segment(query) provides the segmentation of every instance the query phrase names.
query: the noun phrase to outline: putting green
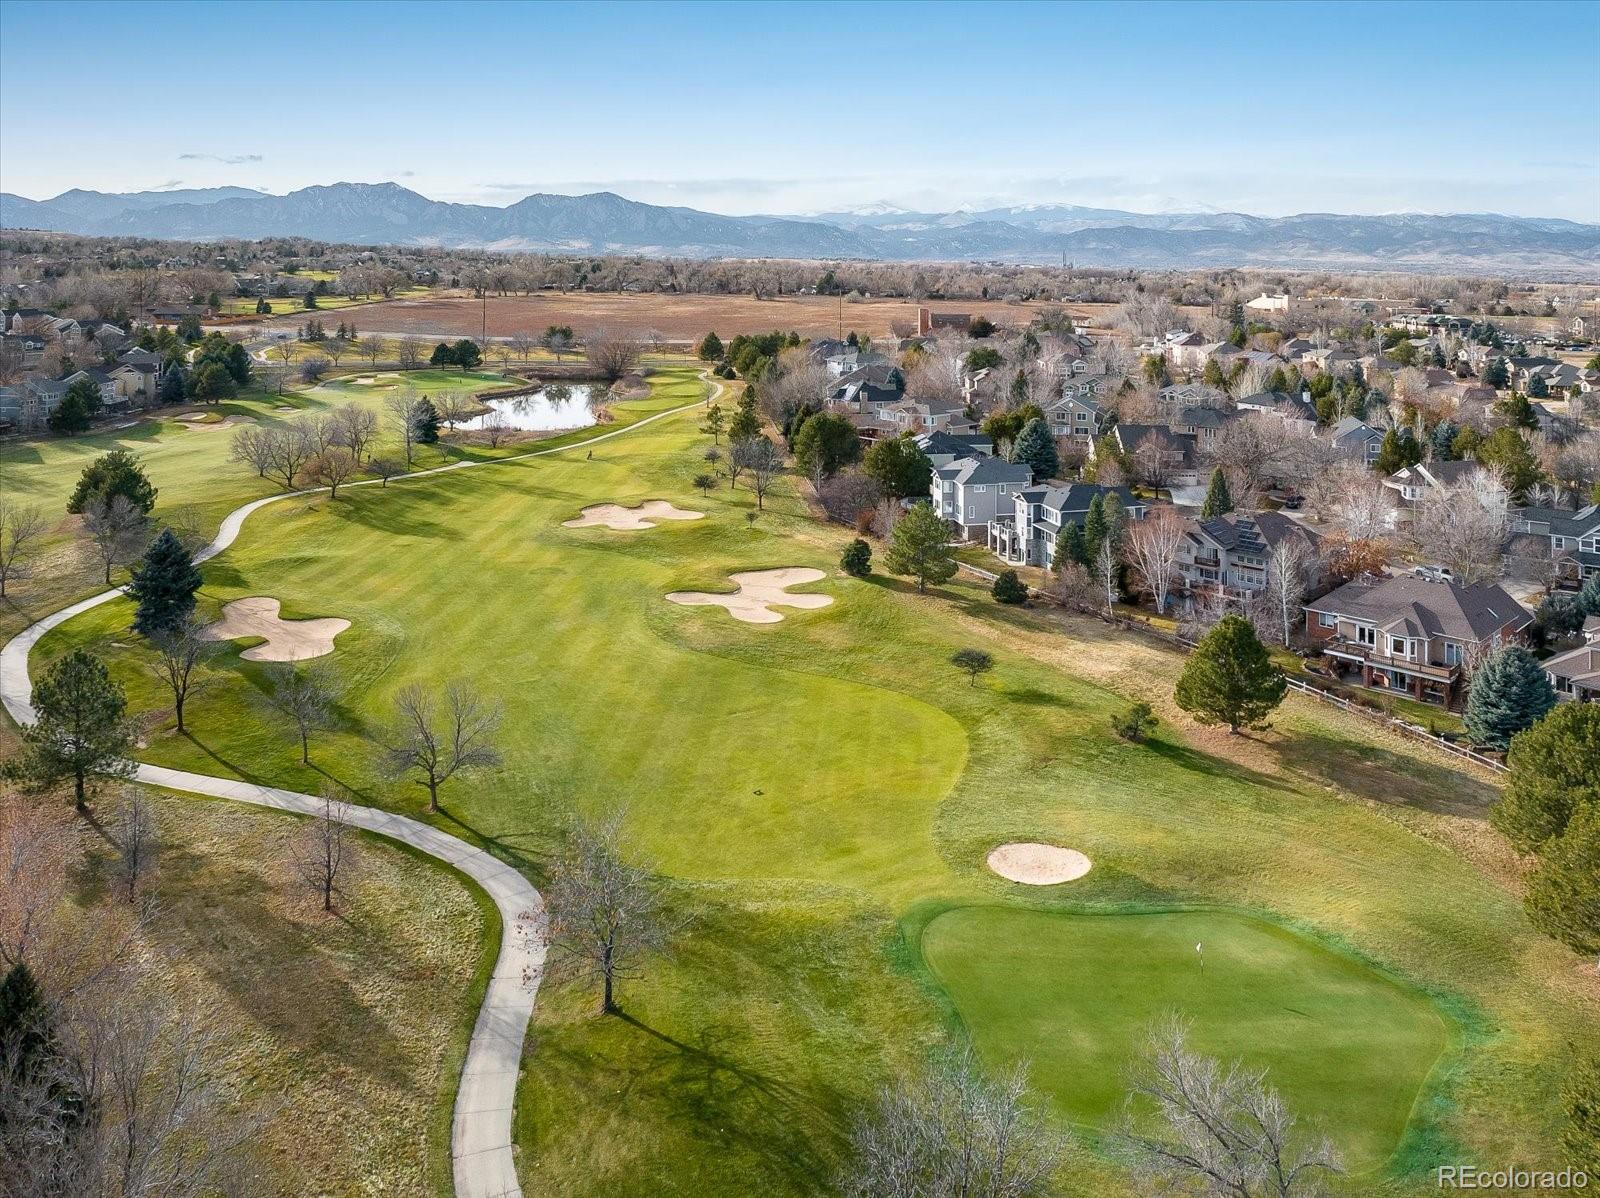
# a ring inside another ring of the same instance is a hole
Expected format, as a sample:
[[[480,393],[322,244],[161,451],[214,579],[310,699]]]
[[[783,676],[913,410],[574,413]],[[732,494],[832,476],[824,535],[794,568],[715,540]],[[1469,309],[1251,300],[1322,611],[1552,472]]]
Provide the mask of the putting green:
[[[1377,1168],[1396,1150],[1419,1089],[1446,1044],[1448,1028],[1428,998],[1351,959],[1268,922],[1214,910],[1092,915],[990,906],[966,906],[943,912],[926,925],[922,939],[923,956],[965,1021],[981,1054],[994,1061],[1030,1060],[1032,1081],[1073,1120],[1105,1129],[1119,1117],[1128,1067],[1153,1022],[1173,1011],[1193,1020],[1192,1047],[1208,1054],[1264,1067],[1293,1110],[1331,1135],[1352,1172]]]

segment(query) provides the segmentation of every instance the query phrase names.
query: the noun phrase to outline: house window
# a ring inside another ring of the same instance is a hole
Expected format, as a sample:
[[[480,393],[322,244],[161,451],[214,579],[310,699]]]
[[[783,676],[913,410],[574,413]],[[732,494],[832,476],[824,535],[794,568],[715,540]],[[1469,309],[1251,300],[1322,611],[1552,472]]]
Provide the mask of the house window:
[[[1376,647],[1376,632],[1375,628],[1368,626],[1357,626],[1356,632],[1357,636],[1356,639],[1359,644],[1372,647]]]
[[[1443,655],[1445,664],[1453,666],[1462,664],[1465,658],[1463,646],[1456,642],[1446,641],[1443,648]]]
[[[979,485],[972,488],[975,493],[986,493],[986,486]]]
[[[1408,643],[1406,639],[1395,637],[1390,637],[1390,652],[1392,656],[1408,656]]]
[[[1556,550],[1564,550],[1566,547],[1566,538],[1563,536],[1552,536],[1552,547]],[[1523,531],[1527,531],[1526,522],[1522,522],[1523,526]]]
[[[1318,612],[1318,626],[1325,629],[1336,628],[1338,623],[1337,616],[1333,614],[1322,612]]]

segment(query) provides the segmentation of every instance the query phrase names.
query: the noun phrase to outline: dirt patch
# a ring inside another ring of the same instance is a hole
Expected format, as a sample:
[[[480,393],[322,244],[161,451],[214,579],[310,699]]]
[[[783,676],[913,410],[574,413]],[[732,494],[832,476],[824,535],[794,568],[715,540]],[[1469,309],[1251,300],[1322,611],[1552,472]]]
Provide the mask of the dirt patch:
[[[251,597],[225,604],[222,619],[206,628],[203,634],[206,640],[228,640],[252,637],[264,638],[265,643],[247,649],[241,655],[244,660],[278,662],[300,661],[332,653],[336,636],[350,627],[350,621],[337,618],[324,618],[288,621],[280,617],[280,601],[267,597]]]
[[[731,593],[676,592],[666,595],[667,601],[688,606],[723,606],[735,619],[749,623],[770,624],[782,621],[785,616],[771,609],[777,605],[810,610],[833,604],[832,596],[816,594],[789,595],[785,588],[822,581],[826,576],[823,571],[810,568],[781,568],[769,570],[738,573],[728,576],[740,589]]]
[[[565,528],[604,527],[617,531],[634,531],[654,528],[656,520],[689,521],[705,518],[703,512],[679,509],[668,501],[650,500],[632,509],[612,502],[584,507],[579,518],[562,522]]]
[[[1093,864],[1087,856],[1075,850],[1034,842],[1015,842],[998,846],[987,855],[987,864],[992,871],[1008,880],[1028,885],[1054,885],[1079,879],[1089,872]]]

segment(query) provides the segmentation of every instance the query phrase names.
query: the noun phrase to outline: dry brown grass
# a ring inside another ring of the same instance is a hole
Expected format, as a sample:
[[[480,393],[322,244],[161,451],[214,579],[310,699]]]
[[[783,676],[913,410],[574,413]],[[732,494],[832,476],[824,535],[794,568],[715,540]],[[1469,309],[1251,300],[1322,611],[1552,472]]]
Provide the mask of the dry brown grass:
[[[336,914],[329,916],[295,874],[288,848],[301,820],[216,801],[155,795],[161,849],[143,892],[157,900],[158,914],[139,944],[142,972],[198,1013],[220,1045],[224,1075],[245,1106],[267,1111],[267,1122],[253,1143],[262,1171],[251,1180],[252,1193],[264,1195],[421,1195],[449,1193],[448,1119],[459,1065],[478,1000],[474,985],[485,928],[477,901],[460,879],[418,857],[370,837],[360,841],[360,870]],[[120,903],[120,896],[107,890],[113,851],[104,836],[83,824],[82,839],[90,867],[81,874],[80,902]],[[114,819],[116,799],[99,804],[101,819]]]
[[[492,297],[487,300],[487,330],[490,337],[507,337],[522,331],[536,336],[550,325],[571,325],[579,336],[601,327],[638,335],[654,332],[679,345],[697,341],[713,328],[725,341],[733,335],[781,329],[812,338],[840,335],[841,305],[835,296],[789,296],[758,300],[749,295],[651,294],[575,292],[541,292],[530,296]],[[385,335],[480,336],[486,305],[468,296],[387,301],[361,308],[360,328]],[[886,339],[895,324],[915,322],[917,304],[898,300],[868,300],[842,304],[843,329]],[[940,301],[927,304],[934,312],[963,312],[985,316],[999,325],[1026,325],[1045,304],[991,301]],[[1100,317],[1108,305],[1066,305],[1073,317]],[[297,323],[293,318],[273,323]]]

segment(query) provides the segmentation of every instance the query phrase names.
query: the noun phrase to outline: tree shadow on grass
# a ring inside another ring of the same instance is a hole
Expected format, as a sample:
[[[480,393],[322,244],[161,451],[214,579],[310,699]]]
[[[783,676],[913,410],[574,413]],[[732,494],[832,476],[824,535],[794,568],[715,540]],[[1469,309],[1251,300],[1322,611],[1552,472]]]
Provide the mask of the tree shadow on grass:
[[[832,1113],[844,1101],[838,1094],[811,1094],[790,1083],[745,1064],[718,1048],[737,1039],[738,1029],[709,1026],[698,1029],[691,1043],[650,1026],[625,1011],[613,1016],[639,1033],[637,1048],[628,1055],[635,1067],[625,1085],[631,1096],[665,1106],[718,1143],[731,1141],[757,1159],[771,1162],[791,1176],[817,1178],[829,1175],[835,1163],[820,1148],[841,1135],[842,1129]]]
[[[182,952],[185,959],[199,966],[242,1012],[292,1051],[319,1053],[397,1089],[409,1089],[415,1085],[414,1064],[405,1048],[370,1010],[332,962],[348,955],[326,944],[335,939],[371,940],[373,931],[349,924],[322,934],[312,923],[324,919],[319,909],[302,923],[279,914],[262,879],[245,869],[230,870],[225,885],[218,885],[214,864],[201,854],[170,845],[160,854],[160,889],[181,895],[204,895],[204,912],[192,911],[186,919],[169,905],[167,925],[192,942],[207,937],[207,947]],[[229,943],[216,943],[217,928],[230,930]]]
[[[556,856],[561,846],[558,837],[549,832],[532,830],[491,835],[473,826],[449,809],[447,803],[441,803],[439,814],[442,821],[453,825],[467,833],[471,842],[480,845],[493,856],[516,869],[537,884],[544,878],[548,871],[548,862]]]
[[[1482,820],[1499,796],[1497,790],[1467,774],[1439,766],[1410,755],[1370,745],[1355,745],[1315,731],[1301,731],[1285,742],[1272,746],[1286,770],[1364,799],[1390,806],[1406,806],[1436,814]]]
[[[1199,751],[1169,740],[1158,738],[1148,738],[1142,743],[1148,750],[1182,770],[1212,778],[1224,779],[1232,782],[1277,790],[1283,788],[1283,779],[1273,777],[1219,757]]]
[[[259,785],[268,785],[250,771],[222,756],[194,735],[192,728],[186,728],[184,732],[177,734],[188,741],[196,750],[228,771],[230,775],[244,781]]]
[[[403,488],[368,488],[353,495],[351,501],[328,501],[323,510],[329,515],[345,522],[383,533],[416,538],[439,539],[456,535],[458,530],[425,514],[433,507],[430,499],[415,489],[408,495]],[[388,495],[374,495],[375,490],[387,491]]]

